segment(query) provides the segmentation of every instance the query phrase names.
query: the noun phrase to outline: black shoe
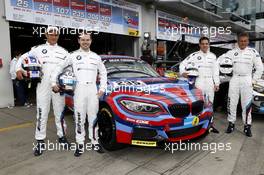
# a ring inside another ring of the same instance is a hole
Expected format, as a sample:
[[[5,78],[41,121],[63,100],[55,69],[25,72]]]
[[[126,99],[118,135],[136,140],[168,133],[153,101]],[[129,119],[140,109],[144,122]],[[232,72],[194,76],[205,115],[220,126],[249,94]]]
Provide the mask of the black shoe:
[[[84,150],[83,148],[83,144],[79,144],[81,145],[78,145],[76,150],[75,151],[74,155],[75,157],[79,157],[83,154]]]
[[[220,133],[215,127],[211,126],[209,130],[209,132],[211,132],[219,134]]]
[[[34,151],[34,155],[37,156],[43,155],[42,154],[45,149],[45,144],[44,140],[37,140],[37,145]]]
[[[233,132],[235,127],[235,125],[231,122],[229,122],[228,129],[227,127],[226,133],[228,133],[228,134]]]
[[[245,125],[244,128],[244,132],[247,137],[252,137],[251,126],[252,125]]]
[[[105,152],[104,151],[101,145],[99,144],[93,144],[93,150],[94,150],[99,153],[101,154]]]
[[[65,150],[69,150],[70,146],[70,144],[65,136],[64,136],[60,138],[59,139],[60,146],[61,144]]]

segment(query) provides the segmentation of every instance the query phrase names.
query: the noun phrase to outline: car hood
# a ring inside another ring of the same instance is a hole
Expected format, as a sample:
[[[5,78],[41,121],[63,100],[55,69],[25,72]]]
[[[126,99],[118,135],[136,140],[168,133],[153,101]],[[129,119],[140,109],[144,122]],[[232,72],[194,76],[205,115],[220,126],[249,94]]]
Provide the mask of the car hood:
[[[258,87],[260,88],[264,88],[264,80],[262,79],[257,81],[256,85],[253,86],[253,96],[264,96],[264,92],[262,91],[263,92],[259,92],[254,88]]]
[[[258,80],[256,84],[260,86],[263,86],[264,88],[264,79],[260,79],[262,80]]]
[[[189,86],[188,82],[185,80],[176,79],[172,79],[161,77],[157,77],[155,78],[132,78],[112,79],[108,80],[108,89],[110,88],[113,93],[113,89],[117,89],[116,93],[119,90],[118,94],[126,94],[132,96],[137,96],[147,98],[154,98],[156,101],[169,99],[180,103],[195,101],[203,99],[202,98],[202,94],[200,90],[196,89],[190,89]]]

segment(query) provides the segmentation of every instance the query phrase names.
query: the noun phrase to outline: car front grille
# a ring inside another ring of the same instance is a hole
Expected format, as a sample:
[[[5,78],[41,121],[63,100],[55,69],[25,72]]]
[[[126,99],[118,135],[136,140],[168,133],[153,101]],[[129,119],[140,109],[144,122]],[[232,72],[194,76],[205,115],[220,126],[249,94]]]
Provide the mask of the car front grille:
[[[168,108],[172,116],[179,118],[183,118],[188,116],[190,113],[190,108],[189,104],[183,104],[177,103],[179,104],[175,104],[169,105],[169,107]]]
[[[198,100],[200,101],[193,102],[192,105],[192,115],[198,115],[203,111],[204,103],[202,100]]]
[[[183,118],[188,116],[192,110],[192,115],[198,115],[202,112],[204,104],[205,103],[201,100],[197,101],[196,101],[192,103],[192,107],[190,111],[190,105],[188,104],[182,104],[180,103],[169,105],[168,108],[172,116],[179,118]]]

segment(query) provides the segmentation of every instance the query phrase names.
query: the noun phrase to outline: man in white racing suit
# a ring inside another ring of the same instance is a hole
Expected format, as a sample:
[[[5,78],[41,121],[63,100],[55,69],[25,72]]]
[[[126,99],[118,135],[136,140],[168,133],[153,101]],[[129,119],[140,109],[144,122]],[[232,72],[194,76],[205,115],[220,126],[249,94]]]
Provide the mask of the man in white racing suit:
[[[37,145],[35,148],[34,155],[38,156],[42,154],[44,149],[44,140],[46,137],[46,132],[48,116],[50,109],[50,105],[51,101],[52,101],[55,118],[55,122],[57,130],[57,134],[59,138],[59,143],[66,148],[70,145],[69,144],[65,136],[66,125],[64,119],[64,115],[63,115],[65,104],[64,97],[59,94],[53,93],[50,80],[51,72],[56,68],[58,63],[63,62],[68,54],[68,52],[63,48],[57,45],[57,43],[59,36],[59,30],[57,27],[49,26],[46,31],[47,43],[33,47],[28,53],[28,56],[34,57],[39,60],[42,68],[42,74],[41,82],[37,86],[36,92],[37,106],[37,115],[36,117],[37,121],[36,123],[35,138],[37,141]],[[19,61],[18,61],[16,70],[17,72],[17,78],[22,80],[25,73],[23,70],[22,64],[25,57],[20,57]]]
[[[87,33],[82,33],[79,38],[80,49],[73,52],[67,57],[66,61],[59,64],[57,68],[53,73],[51,78],[53,89],[55,92],[59,91],[59,87],[56,83],[58,75],[62,72],[64,68],[70,65],[73,67],[73,72],[76,78],[76,86],[74,92],[74,109],[76,128],[75,127],[76,137],[76,141],[78,146],[74,154],[78,158],[83,152],[85,136],[85,129],[84,125],[86,120],[86,114],[88,117],[89,127],[89,139],[90,139],[94,149],[95,150],[100,153],[104,152],[102,148],[98,142],[98,131],[97,116],[99,105],[99,98],[104,94],[107,84],[107,74],[106,69],[100,57],[95,53],[90,50],[90,46],[92,42],[91,34]],[[98,91],[96,83],[98,72],[100,79],[100,84]]]
[[[195,86],[202,91],[204,96],[207,103],[209,103],[213,104],[214,98],[214,93],[219,90],[220,79],[219,78],[219,66],[218,66],[215,54],[209,51],[209,38],[205,37],[201,37],[199,41],[199,43],[200,51],[195,52],[189,55],[185,60],[181,62],[180,67],[180,73],[183,77],[187,78],[188,76],[188,71],[186,71],[186,66],[190,63],[195,64],[198,68],[198,76],[195,83]],[[212,126],[211,131],[215,133],[220,133],[217,129]]]
[[[228,118],[229,124],[226,133],[230,133],[234,131],[236,117],[237,105],[240,97],[241,101],[243,122],[244,124],[244,132],[247,137],[252,137],[251,126],[252,121],[251,114],[251,105],[252,101],[253,91],[252,85],[259,79],[260,79],[263,72],[263,65],[259,53],[254,49],[248,47],[249,41],[249,37],[247,33],[242,33],[238,35],[238,47],[226,53],[227,56],[232,59],[233,65],[233,75],[231,79],[229,84],[228,101]],[[256,72],[252,75],[253,68],[255,68]]]

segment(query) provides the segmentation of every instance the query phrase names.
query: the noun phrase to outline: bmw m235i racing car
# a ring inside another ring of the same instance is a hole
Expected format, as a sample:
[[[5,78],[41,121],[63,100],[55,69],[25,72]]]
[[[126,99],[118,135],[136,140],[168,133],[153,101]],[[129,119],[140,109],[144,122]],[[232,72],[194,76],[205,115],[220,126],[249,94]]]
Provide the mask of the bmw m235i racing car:
[[[121,148],[125,144],[155,147],[161,142],[173,142],[187,140],[199,137],[207,134],[212,118],[212,106],[209,104],[205,104],[201,91],[195,88],[190,89],[188,82],[185,80],[167,78],[159,76],[155,70],[148,64],[140,59],[126,56],[104,56],[103,54],[102,59],[107,69],[108,75],[108,84],[107,91],[104,96],[100,99],[100,107],[98,115],[99,132],[100,141],[103,147],[108,150],[113,150]],[[66,96],[66,103],[68,107],[73,108],[73,101],[71,96]]]

